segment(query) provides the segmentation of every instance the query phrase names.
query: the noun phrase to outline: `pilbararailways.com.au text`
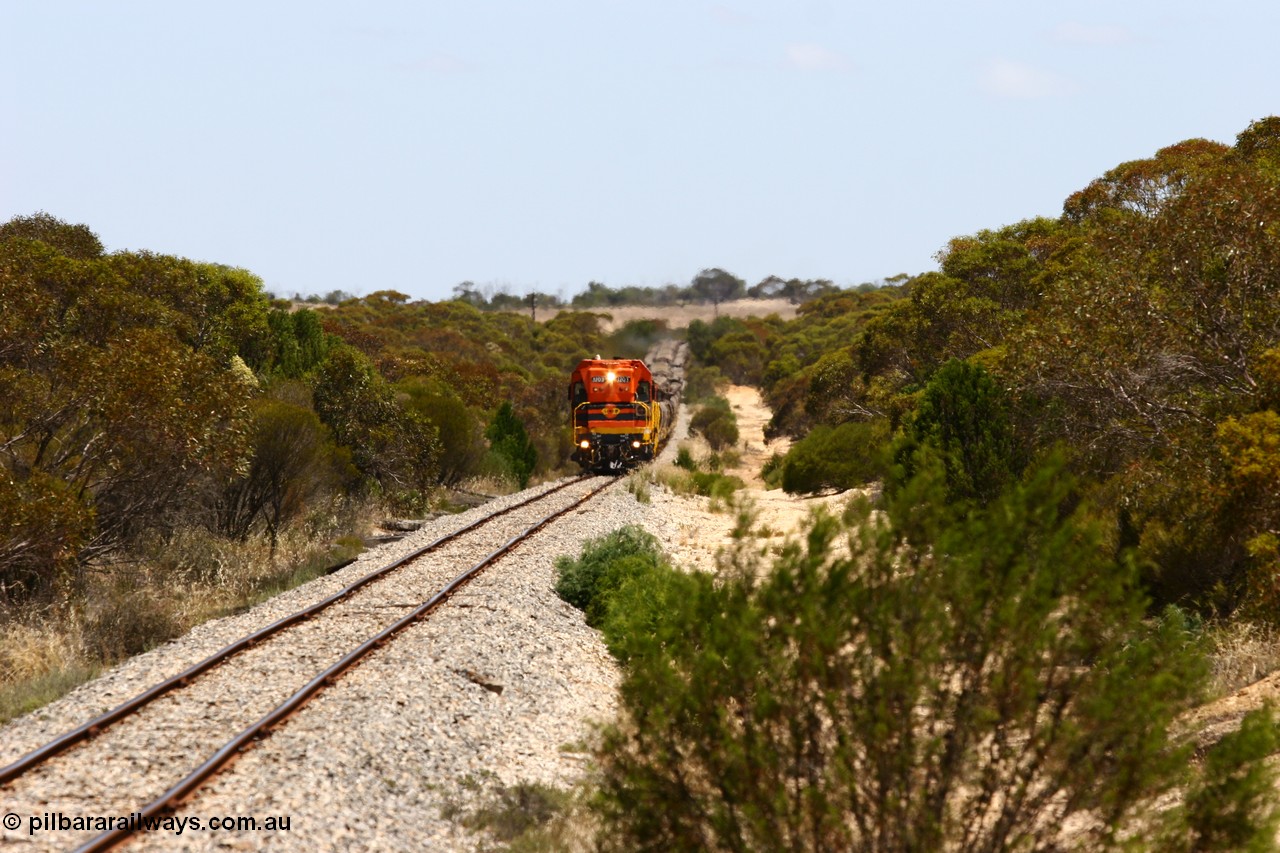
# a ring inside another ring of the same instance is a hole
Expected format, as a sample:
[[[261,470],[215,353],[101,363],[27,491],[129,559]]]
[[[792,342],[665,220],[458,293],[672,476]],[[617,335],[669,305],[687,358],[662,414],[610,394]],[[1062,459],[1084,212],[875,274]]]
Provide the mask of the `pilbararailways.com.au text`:
[[[215,832],[242,831],[256,832],[265,831],[290,831],[291,816],[221,816],[203,817],[195,816],[181,817],[172,815],[148,817],[137,811],[126,816],[114,815],[70,815],[60,812],[46,812],[28,816],[24,822],[29,836],[39,833],[80,831],[107,832],[122,830],[133,832],[166,832],[181,836],[185,832],[211,831]],[[13,820],[17,815],[11,813],[4,818],[5,828],[12,830],[18,829],[18,821]]]

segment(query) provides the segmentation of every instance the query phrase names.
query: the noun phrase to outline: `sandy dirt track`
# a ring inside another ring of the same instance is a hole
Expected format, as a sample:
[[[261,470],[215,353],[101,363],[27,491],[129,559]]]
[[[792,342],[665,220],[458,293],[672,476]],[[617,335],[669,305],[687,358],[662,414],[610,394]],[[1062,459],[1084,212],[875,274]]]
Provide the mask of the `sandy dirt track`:
[[[747,486],[736,494],[736,500],[748,502],[756,514],[755,528],[779,544],[788,536],[799,536],[810,514],[822,506],[837,514],[858,492],[846,492],[807,497],[790,495],[778,489],[768,490],[760,476],[763,465],[774,453],[785,454],[790,442],[782,438],[766,444],[763,431],[771,416],[757,389],[734,385],[723,392],[736,415],[740,434],[738,446],[741,457],[739,464],[725,471],[741,478]],[[654,500],[661,503],[665,515],[678,520],[679,533],[663,544],[676,564],[686,568],[716,571],[718,553],[732,544],[731,531],[736,521],[736,513],[728,511],[711,512],[708,499],[696,496],[655,492]],[[711,452],[700,439],[692,438],[675,443],[689,445],[696,459]]]

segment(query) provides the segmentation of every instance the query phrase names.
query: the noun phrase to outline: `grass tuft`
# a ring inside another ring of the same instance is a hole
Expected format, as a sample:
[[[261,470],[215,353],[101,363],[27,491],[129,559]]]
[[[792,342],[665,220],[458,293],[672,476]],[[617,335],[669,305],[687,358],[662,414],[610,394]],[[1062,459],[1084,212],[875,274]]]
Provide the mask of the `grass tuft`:
[[[648,473],[643,470],[638,470],[632,472],[628,477],[627,488],[630,493],[635,497],[638,503],[645,504],[651,503],[651,496],[649,486]]]
[[[1210,687],[1212,696],[1225,696],[1265,677],[1280,668],[1280,631],[1268,625],[1239,621],[1218,625],[1207,630],[1211,646],[1210,659],[1211,666]]]

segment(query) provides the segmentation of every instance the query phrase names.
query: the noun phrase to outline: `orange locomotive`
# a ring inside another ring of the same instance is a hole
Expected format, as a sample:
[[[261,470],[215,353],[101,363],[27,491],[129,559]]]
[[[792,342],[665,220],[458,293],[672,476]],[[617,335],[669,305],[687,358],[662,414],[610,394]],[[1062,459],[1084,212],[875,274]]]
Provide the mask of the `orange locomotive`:
[[[602,359],[598,358],[581,360],[571,375],[569,390],[574,446],[573,459],[586,469],[598,472],[620,472],[655,457],[659,444],[670,430],[672,405],[644,362],[639,359]]]

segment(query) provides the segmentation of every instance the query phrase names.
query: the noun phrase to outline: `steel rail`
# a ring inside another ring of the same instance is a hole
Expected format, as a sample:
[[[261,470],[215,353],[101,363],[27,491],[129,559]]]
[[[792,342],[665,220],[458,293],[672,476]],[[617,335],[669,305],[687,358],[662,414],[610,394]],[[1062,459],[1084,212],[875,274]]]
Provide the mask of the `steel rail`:
[[[306,705],[315,695],[375,649],[384,645],[405,628],[424,618],[479,574],[482,570],[558,518],[577,508],[619,481],[613,479],[589,492],[570,505],[544,518],[513,538],[479,562],[457,576],[438,592],[411,612],[369,639],[322,672],[278,706],[230,740],[201,765],[153,801],[136,812],[138,821],[130,820],[126,826],[107,831],[76,848],[74,853],[93,853],[110,849],[133,835],[142,822],[177,806],[257,738],[268,736],[273,728]]]
[[[306,620],[396,569],[489,522],[589,478],[584,475],[541,492],[535,496],[481,518],[428,544],[397,560],[374,571],[326,598],[235,641],[176,675],[166,679],[96,718],[28,753],[0,770],[0,785],[7,783],[81,742],[94,736],[153,701],[178,688],[186,686],[196,678],[239,653],[298,623]]]

